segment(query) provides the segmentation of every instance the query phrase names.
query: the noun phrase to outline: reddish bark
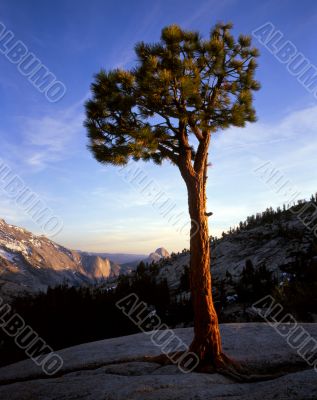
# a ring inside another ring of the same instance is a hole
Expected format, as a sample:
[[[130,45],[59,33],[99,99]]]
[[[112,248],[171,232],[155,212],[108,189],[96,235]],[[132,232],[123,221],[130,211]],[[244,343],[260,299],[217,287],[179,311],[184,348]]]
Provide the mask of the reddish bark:
[[[187,182],[188,193],[189,211],[192,222],[191,236],[190,241],[190,283],[194,313],[194,338],[189,349],[196,353],[202,363],[207,362],[217,365],[222,356],[222,350],[218,319],[214,306],[212,296],[212,283],[210,269],[210,242],[208,228],[208,218],[206,214],[206,177],[204,172],[204,176],[196,177]]]

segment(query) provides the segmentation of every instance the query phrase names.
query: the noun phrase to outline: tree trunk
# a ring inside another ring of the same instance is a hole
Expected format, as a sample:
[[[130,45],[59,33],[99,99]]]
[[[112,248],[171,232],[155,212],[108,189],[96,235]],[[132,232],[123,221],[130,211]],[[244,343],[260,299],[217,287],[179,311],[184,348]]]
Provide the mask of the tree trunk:
[[[218,319],[213,303],[211,287],[212,287],[210,268],[210,243],[208,229],[208,218],[206,215],[206,173],[203,177],[196,176],[187,181],[189,211],[191,219],[190,256],[190,283],[193,307],[194,311],[194,338],[190,348],[200,359],[202,364],[207,363],[216,365],[222,356],[222,350]]]

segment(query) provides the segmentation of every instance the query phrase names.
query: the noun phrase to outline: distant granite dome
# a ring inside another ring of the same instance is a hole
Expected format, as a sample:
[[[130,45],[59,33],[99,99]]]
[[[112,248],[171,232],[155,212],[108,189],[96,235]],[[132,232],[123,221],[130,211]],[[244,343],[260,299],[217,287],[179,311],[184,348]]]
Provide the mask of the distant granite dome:
[[[155,253],[162,257],[167,258],[171,257],[170,256],[169,252],[163,247],[161,247],[157,249],[156,248]]]
[[[10,300],[22,294],[46,291],[48,287],[53,287],[62,284],[67,284],[71,286],[90,285],[107,278],[113,278],[123,273],[130,273],[142,259],[123,266],[113,262],[107,257],[107,253],[90,253],[68,249],[50,240],[43,235],[37,236],[23,228],[7,224],[4,219],[0,219],[0,296]],[[149,264],[171,256],[163,246],[142,260]]]
[[[46,291],[47,288],[66,283],[71,286],[77,286],[89,284],[93,284],[100,280],[119,275],[120,271],[120,267],[104,257],[89,254],[68,249],[50,240],[43,235],[37,236],[23,228],[8,224],[2,219],[0,219],[0,295],[9,300],[23,293],[32,293],[40,291]]]
[[[155,252],[153,252],[149,254],[148,258],[143,261],[149,263],[154,262],[158,262],[162,257],[158,254]]]
[[[108,278],[111,274],[111,265],[109,260],[101,258],[100,256],[90,255],[82,253],[81,256],[81,260],[85,271],[87,275],[88,276],[93,279],[96,278]]]
[[[163,258],[169,258],[170,256],[169,252],[163,247],[159,247],[161,248],[156,249],[156,251],[149,254],[149,256],[145,259],[142,261],[149,264],[153,262],[157,262],[161,260]]]

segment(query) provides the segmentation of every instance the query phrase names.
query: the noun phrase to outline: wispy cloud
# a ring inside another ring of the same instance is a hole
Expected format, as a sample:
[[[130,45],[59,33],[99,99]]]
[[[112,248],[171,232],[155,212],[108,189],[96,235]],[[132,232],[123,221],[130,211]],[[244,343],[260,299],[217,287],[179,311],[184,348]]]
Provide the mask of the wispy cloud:
[[[120,41],[118,41],[114,51],[110,56],[110,60],[112,60],[112,65],[107,64],[102,67],[109,68],[125,68],[131,63],[136,60],[136,57],[134,49],[135,44],[139,41],[143,40],[150,33],[154,26],[158,25],[162,14],[160,13],[161,9],[161,5],[157,2],[156,2],[151,5],[147,14],[143,16],[138,25],[133,27],[129,26],[127,28],[120,36]],[[107,55],[108,60],[110,55]]]
[[[195,10],[187,19],[183,21],[183,25],[186,27],[193,25],[193,23],[211,13],[215,14],[221,11],[226,7],[229,7],[236,3],[236,0],[222,0],[221,2],[213,0],[207,0],[200,5],[196,4],[195,6],[196,6]],[[213,17],[214,19],[214,14]]]
[[[84,138],[83,129],[83,122],[84,118],[83,111],[84,98],[82,100],[64,110],[56,112],[54,115],[50,114],[46,114],[38,117],[29,116],[20,118],[20,129],[23,145],[23,155],[17,149],[12,153],[20,153],[20,160],[22,155],[22,162],[31,170],[41,170],[54,163],[73,156],[78,149]]]
[[[73,140],[76,133],[81,128],[82,122],[82,118],[78,115],[68,116],[61,113],[55,117],[47,116],[38,119],[34,118],[26,118],[24,124],[24,140],[28,150],[28,154],[25,160],[28,165],[32,167],[43,168],[49,163],[59,160],[67,155],[67,149]]]
[[[270,149],[270,157],[276,158],[286,165],[291,165],[292,161],[300,157],[301,162],[305,164],[308,160],[303,158],[303,154],[310,153],[317,145],[317,106],[312,106],[299,110],[293,111],[278,121],[268,122],[262,122],[260,121],[255,124],[249,125],[245,128],[233,128],[226,131],[222,132],[214,138],[213,146],[211,150],[216,157],[222,157],[231,152],[263,157],[267,150]]]
[[[26,220],[27,219],[24,214],[22,214],[18,208],[12,205],[12,201],[11,200],[4,197],[2,197],[0,201],[0,218],[3,218],[8,222],[14,223],[18,225],[19,224],[23,224]]]

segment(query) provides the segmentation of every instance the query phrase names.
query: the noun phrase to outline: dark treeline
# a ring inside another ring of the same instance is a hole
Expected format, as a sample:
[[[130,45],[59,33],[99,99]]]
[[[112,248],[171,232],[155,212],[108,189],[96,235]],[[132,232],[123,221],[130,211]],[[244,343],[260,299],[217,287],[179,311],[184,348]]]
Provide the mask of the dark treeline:
[[[255,227],[264,225],[270,223],[277,222],[283,219],[287,219],[293,215],[297,212],[302,209],[305,211],[305,206],[307,207],[307,211],[309,211],[309,203],[317,206],[317,193],[314,195],[312,195],[309,201],[305,200],[298,200],[296,204],[295,203],[287,207],[284,203],[282,208],[278,206],[275,210],[271,207],[267,208],[266,210],[247,217],[245,221],[241,221],[235,228],[229,228],[228,232],[222,232],[222,237],[234,234],[241,231],[251,229]]]
[[[13,310],[21,315],[26,322],[55,350],[83,343],[141,332],[138,327],[115,306],[116,302],[131,293],[136,293],[141,301],[145,302],[149,307],[149,312],[154,310],[164,323],[170,327],[183,326],[191,326],[193,322],[193,313],[189,291],[189,267],[185,265],[178,289],[172,295],[165,280],[160,282],[156,279],[159,267],[155,264],[148,266],[141,263],[134,274],[120,276],[116,287],[112,289],[103,286],[88,288],[83,287],[75,288],[66,285],[48,289],[46,293],[16,299],[12,306]],[[256,301],[269,294],[282,304],[286,312],[291,313],[299,321],[313,321],[312,316],[317,313],[317,263],[310,254],[298,253],[295,261],[284,270],[283,280],[278,280],[274,273],[268,270],[266,265],[254,266],[251,261],[247,260],[238,280],[233,281],[231,276],[228,272],[224,280],[214,282],[213,294],[216,308],[220,322],[259,321],[260,319],[248,314],[247,309]],[[18,349],[13,340],[0,331],[0,366],[26,358],[24,352]],[[228,292],[235,292],[237,297],[234,304],[240,310],[238,318],[225,312],[232,306]]]
[[[158,279],[159,269],[174,261],[179,255],[173,253],[170,259],[164,259],[156,264],[147,265],[141,262],[134,273],[127,275],[121,275],[112,285],[111,282],[101,283],[93,287],[69,287],[67,284],[53,288],[49,288],[46,293],[17,298],[12,305],[13,311],[21,315],[25,321],[29,325],[55,350],[87,342],[137,333],[141,331],[115,306],[116,302],[131,293],[136,293],[141,301],[145,302],[149,307],[149,311],[155,311],[162,321],[170,327],[193,325],[193,313],[189,291],[189,267],[185,265],[178,289],[170,291],[166,281]],[[245,266],[238,279],[233,280],[228,272],[223,280],[214,279],[213,295],[216,309],[220,322],[230,322],[259,320],[248,314],[247,310],[253,303],[269,293],[284,306],[285,311],[291,313],[299,321],[314,321],[314,314],[317,318],[317,239],[313,236],[309,250],[301,251],[294,251],[293,257],[294,261],[280,266],[278,276],[263,264],[254,266],[250,260],[246,260]],[[299,202],[291,211],[285,207],[274,210],[270,207],[264,212],[250,217],[236,229],[230,231],[225,235],[230,235],[237,231],[268,223],[281,221],[303,207],[306,202]],[[25,358],[23,351],[19,350],[12,339],[0,330],[0,366]],[[295,233],[280,223],[281,235],[292,238]],[[309,201],[317,205],[317,194]],[[230,312],[230,308],[239,309],[235,314]],[[189,251],[185,249],[181,252],[185,255]]]
[[[12,310],[22,316],[26,323],[55,350],[82,343],[114,337],[132,334],[141,332],[138,327],[116,307],[116,302],[131,293],[137,294],[140,300],[146,303],[149,307],[149,312],[154,310],[161,320],[169,326],[174,326],[179,323],[187,320],[192,321],[192,314],[190,301],[173,302],[165,280],[159,282],[156,278],[158,271],[158,265],[147,265],[140,263],[135,272],[129,276],[123,275],[119,277],[115,287],[105,284],[101,284],[95,287],[71,287],[64,285],[48,289],[46,293],[41,293],[31,296],[17,298],[12,305]],[[12,339],[0,330],[0,366],[25,358],[24,352],[19,350]]]

